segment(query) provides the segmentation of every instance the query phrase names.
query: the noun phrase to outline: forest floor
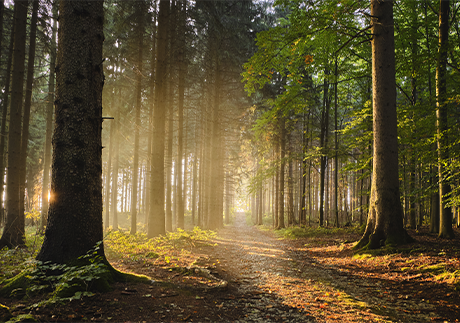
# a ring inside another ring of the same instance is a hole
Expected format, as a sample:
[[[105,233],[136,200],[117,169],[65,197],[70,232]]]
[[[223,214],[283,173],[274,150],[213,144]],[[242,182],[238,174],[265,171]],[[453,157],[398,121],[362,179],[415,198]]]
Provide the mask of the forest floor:
[[[293,239],[282,238],[266,228],[246,225],[243,213],[232,225],[219,230],[217,236],[206,243],[189,242],[188,248],[165,258],[148,261],[134,257],[129,258],[109,257],[114,267],[124,271],[147,275],[152,278],[151,284],[137,284],[117,283],[111,292],[99,294],[59,305],[30,307],[34,300],[22,300],[0,299],[0,303],[10,307],[14,315],[29,314],[41,322],[96,321],[131,322],[204,322],[209,321],[258,322],[459,322],[460,291],[454,287],[460,287],[460,253],[459,230],[455,240],[440,240],[425,231],[409,231],[417,241],[401,249],[371,254],[353,255],[352,247],[359,238],[358,234],[325,234]]]

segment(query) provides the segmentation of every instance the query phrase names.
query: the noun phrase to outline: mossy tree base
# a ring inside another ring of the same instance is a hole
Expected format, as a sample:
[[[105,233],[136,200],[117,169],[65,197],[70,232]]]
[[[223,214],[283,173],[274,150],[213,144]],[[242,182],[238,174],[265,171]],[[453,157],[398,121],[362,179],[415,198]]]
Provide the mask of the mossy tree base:
[[[93,273],[91,271],[79,270],[79,268],[84,268],[84,266],[77,267],[77,266],[72,267],[74,271],[73,274],[81,274],[81,277],[76,276],[69,279],[65,272],[48,270],[48,277],[53,276],[57,279],[48,281],[32,270],[23,272],[8,280],[0,289],[0,296],[5,297],[16,297],[21,298],[33,296],[40,291],[51,292],[51,298],[71,298],[86,292],[107,292],[111,290],[111,285],[116,282],[150,283],[151,279],[147,276],[124,273],[114,269],[106,259],[102,266],[103,270],[99,270]]]

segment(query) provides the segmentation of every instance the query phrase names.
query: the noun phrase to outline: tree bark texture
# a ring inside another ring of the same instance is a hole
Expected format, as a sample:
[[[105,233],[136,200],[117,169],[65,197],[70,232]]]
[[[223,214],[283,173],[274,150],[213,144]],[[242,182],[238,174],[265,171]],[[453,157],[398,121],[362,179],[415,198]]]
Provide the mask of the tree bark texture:
[[[68,1],[60,0],[59,5],[60,16],[58,36],[59,40],[57,57],[56,76],[55,126],[53,137],[53,148],[51,190],[51,198],[44,242],[36,259],[43,261],[50,261],[56,263],[68,263],[85,254],[103,239],[102,206],[102,144],[101,140],[102,120],[102,99],[103,77],[102,57],[103,31],[103,1]],[[103,247],[98,250],[99,255],[104,256]]]
[[[13,60],[11,88],[11,95],[10,114],[8,140],[8,164],[6,185],[6,220],[4,230],[0,242],[0,249],[6,246],[9,248],[24,245],[25,241],[25,233],[24,214],[20,215],[20,200],[19,196],[20,186],[20,164],[21,142],[21,122],[23,95],[25,53],[26,35],[27,9],[28,2],[17,0],[14,4],[15,8]]]
[[[384,244],[397,244],[406,242],[410,240],[403,226],[403,212],[400,200],[398,165],[398,152],[397,129],[396,101],[395,63],[394,40],[393,1],[371,0],[372,30],[373,38],[372,42],[373,116],[374,144],[371,195],[367,225],[363,236],[356,247],[362,247],[377,248]]]
[[[438,159],[439,192],[440,206],[440,216],[439,237],[448,238],[453,238],[454,234],[452,227],[452,212],[451,207],[446,205],[446,200],[451,192],[451,188],[447,179],[448,175],[445,171],[444,163],[449,160],[449,142],[447,133],[448,129],[448,114],[447,91],[447,68],[448,46],[449,22],[449,12],[450,0],[440,0],[439,23],[438,62],[436,72],[436,100],[437,137]]]

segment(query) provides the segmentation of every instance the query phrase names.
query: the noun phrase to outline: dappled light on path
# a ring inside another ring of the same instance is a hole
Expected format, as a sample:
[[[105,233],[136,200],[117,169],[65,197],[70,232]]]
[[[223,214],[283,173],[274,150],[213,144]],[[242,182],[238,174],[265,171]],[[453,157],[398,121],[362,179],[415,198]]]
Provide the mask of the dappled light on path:
[[[403,284],[405,279],[411,280],[410,276],[405,277],[392,272],[393,264],[383,256],[382,261],[389,266],[387,270],[371,266],[365,266],[366,259],[352,258],[351,250],[353,242],[335,242],[321,246],[317,243],[313,246],[306,245],[304,240],[284,240],[276,238],[272,232],[260,230],[246,225],[244,219],[239,217],[234,226],[228,226],[218,231],[218,238],[212,240],[216,245],[213,251],[213,256],[219,259],[220,265],[228,275],[230,285],[237,286],[239,292],[245,295],[251,295],[247,314],[248,321],[263,318],[271,321],[279,314],[282,321],[303,322],[313,321],[320,322],[390,322],[399,321],[403,322],[430,321],[436,317],[436,307],[430,302],[418,301],[409,294],[402,294],[398,285]]]

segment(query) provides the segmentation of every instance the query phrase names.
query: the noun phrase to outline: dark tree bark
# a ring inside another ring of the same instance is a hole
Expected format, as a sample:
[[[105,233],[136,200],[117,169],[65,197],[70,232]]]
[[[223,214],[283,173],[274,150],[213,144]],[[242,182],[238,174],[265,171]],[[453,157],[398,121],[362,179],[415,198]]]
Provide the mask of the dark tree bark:
[[[14,28],[13,69],[12,74],[10,116],[8,138],[8,160],[6,198],[6,211],[7,213],[5,227],[0,242],[0,249],[4,247],[13,248],[17,246],[21,246],[25,244],[25,235],[24,214],[20,215],[20,200],[19,196],[20,188],[20,170],[21,126],[21,114],[23,98],[23,93],[25,53],[26,35],[27,11],[28,2],[16,0],[14,6],[15,14]]]
[[[403,212],[399,195],[398,152],[397,129],[396,102],[395,64],[394,37],[393,1],[371,0],[372,31],[373,37],[372,43],[373,83],[373,119],[374,141],[373,168],[370,205],[366,229],[356,248],[366,247],[371,248],[377,248],[384,244],[398,244],[407,242],[411,240],[403,226]]]
[[[29,131],[30,115],[32,96],[32,90],[34,78],[34,67],[36,43],[37,21],[39,2],[37,1],[33,1],[32,15],[30,24],[29,47],[27,73],[24,106],[23,112],[21,144],[20,161],[20,169],[19,182],[20,186],[19,191],[19,214],[23,215],[25,211],[24,209],[25,205],[25,194],[27,159],[28,151]]]
[[[8,53],[7,64],[5,76],[5,86],[3,94],[2,103],[2,121],[0,133],[0,196],[3,196],[4,190],[4,183],[5,167],[4,163],[5,157],[4,158],[5,150],[5,138],[7,138],[6,125],[7,121],[9,98],[10,91],[11,71],[13,56],[14,34],[14,25],[11,29],[10,41]],[[2,205],[3,199],[0,199],[0,225],[2,225],[4,221],[5,214],[3,204]],[[15,9],[14,14],[17,13]],[[13,17],[13,21],[15,20]]]
[[[452,212],[451,207],[446,205],[446,201],[451,191],[450,184],[447,178],[448,176],[445,171],[444,162],[448,161],[449,157],[449,142],[447,133],[448,129],[448,112],[447,93],[447,68],[448,46],[449,22],[449,12],[450,0],[440,0],[439,21],[439,29],[438,62],[436,72],[436,106],[438,162],[439,190],[440,208],[440,218],[439,237],[446,238],[454,238],[454,233],[452,227]]]
[[[44,242],[36,259],[43,261],[50,261],[56,263],[70,263],[85,254],[103,239],[102,206],[102,144],[101,140],[102,120],[102,99],[103,77],[102,58],[103,30],[103,1],[68,1],[60,0],[59,5],[60,18],[58,35],[59,39],[56,72],[55,129],[54,127],[51,191],[51,198]],[[103,243],[97,253],[105,259]]]
[[[279,229],[285,228],[284,213],[284,202],[285,172],[285,157],[286,137],[285,120],[284,116],[280,116],[279,121],[280,127],[279,125],[280,135],[280,149],[279,184],[279,197],[278,205],[279,203],[278,212],[278,219],[276,228]]]
[[[51,146],[53,117],[55,92],[55,72],[56,50],[57,13],[57,4],[53,4],[53,28],[50,47],[50,72],[48,84],[48,93],[46,109],[46,131],[45,136],[44,159],[43,165],[44,165],[43,175],[42,196],[42,205],[41,214],[40,229],[42,232],[47,224],[47,219],[49,203],[48,199],[49,195],[50,170],[51,166]]]
[[[164,175],[165,115],[166,110],[165,103],[165,81],[167,76],[166,65],[167,34],[169,11],[170,5],[169,1],[160,1],[159,9],[158,28],[158,43],[157,50],[156,73],[155,101],[154,114],[154,144],[152,150],[151,168],[150,209],[148,231],[148,237],[154,237],[165,233],[165,212],[164,199],[165,195],[164,190]]]
[[[324,225],[324,213],[325,205],[328,201],[324,202],[325,194],[325,183],[327,171],[328,158],[326,154],[328,147],[329,118],[330,99],[329,101],[329,83],[325,77],[323,88],[324,86],[323,101],[323,107],[321,119],[321,124],[320,143],[321,151],[320,178],[320,194],[319,217],[319,225],[322,226]],[[329,71],[330,70],[326,69],[325,74],[326,76],[329,75]]]

